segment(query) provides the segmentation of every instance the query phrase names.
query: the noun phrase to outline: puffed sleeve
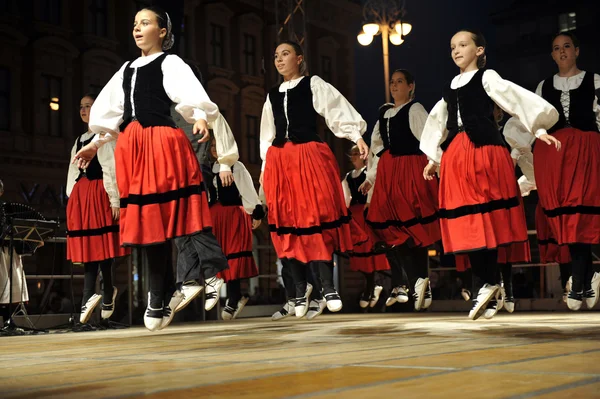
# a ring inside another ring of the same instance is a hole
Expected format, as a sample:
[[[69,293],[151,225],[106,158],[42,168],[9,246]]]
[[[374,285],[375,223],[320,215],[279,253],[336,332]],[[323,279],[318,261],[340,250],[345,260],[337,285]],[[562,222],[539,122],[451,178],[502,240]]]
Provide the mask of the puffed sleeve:
[[[420,149],[427,156],[431,163],[440,164],[442,155],[441,143],[445,141],[448,133],[446,127],[448,116],[447,104],[443,98],[433,108],[426,121],[420,140]]]
[[[123,123],[124,105],[123,76],[124,70],[128,63],[125,63],[113,77],[108,82],[99,94],[93,104],[90,112],[89,127],[90,131],[98,134],[104,132],[108,133],[102,137],[96,136],[93,141],[97,148],[111,141],[116,140],[119,132],[119,126]]]
[[[600,129],[600,75],[595,73],[594,77],[595,95],[596,93],[593,105],[593,110],[596,116],[596,123],[598,127],[599,131]]]
[[[409,111],[409,124],[411,131],[417,140],[421,140],[422,133],[429,115],[421,103],[414,103],[411,107]]]
[[[349,173],[345,175],[341,183],[342,185],[344,195],[347,208],[348,206],[349,208],[352,197],[350,189],[346,178],[350,172]]]
[[[558,121],[559,115],[557,110],[548,102],[539,96],[509,81],[502,79],[498,73],[493,70],[486,70],[483,74],[482,82],[485,90],[491,99],[501,108],[510,115],[517,117],[524,126],[537,137],[547,133],[547,129],[549,129]]]
[[[310,84],[313,95],[313,106],[316,112],[325,118],[326,124],[335,136],[347,139],[355,143],[360,139],[366,130],[367,125],[363,118],[340,92],[334,87],[317,76],[312,76]]]
[[[238,161],[233,167],[234,182],[241,196],[243,208],[248,214],[252,215],[253,219],[260,220],[264,217],[264,211],[260,200],[255,188],[250,174],[242,163]]]
[[[215,120],[208,125],[213,131],[215,139],[217,154],[221,172],[227,171],[231,171],[231,167],[239,160],[239,150],[233,134],[228,124],[223,116],[220,113]]]
[[[66,188],[66,193],[67,197],[70,197],[77,178],[79,175],[79,169],[76,165],[69,161],[69,166],[68,170]],[[77,138],[72,148],[70,161],[73,160],[77,151],[77,141],[80,138]]]
[[[98,159],[103,171],[103,184],[109,198],[111,207],[116,208],[120,208],[120,198],[116,180],[116,171],[114,153],[116,145],[115,140],[99,148],[97,155]]]
[[[535,138],[532,133],[528,131],[526,127],[515,117],[511,117],[504,126],[503,130],[503,134],[507,142],[511,148],[511,157],[518,161],[519,157],[527,153],[531,153],[532,149],[532,145],[535,140]]]
[[[268,95],[263,108],[261,119],[260,130],[260,154],[262,161],[262,165],[261,170],[265,171],[264,170],[266,161],[266,157],[268,150],[276,136],[276,131],[274,118],[272,108],[272,106]]]
[[[379,156],[377,156],[384,148],[383,141],[381,137],[379,126],[379,121],[377,121],[373,129],[371,136],[371,145],[369,154],[367,162],[367,166],[366,179],[372,184],[374,184],[376,177],[377,167],[379,160]]]
[[[163,79],[163,85],[167,94],[172,101],[177,104],[176,111],[183,116],[186,121],[192,124],[201,119],[211,122],[215,120],[219,114],[218,106],[213,102],[210,99],[204,88],[194,74],[192,70],[182,59],[175,55],[169,54],[162,63]]]

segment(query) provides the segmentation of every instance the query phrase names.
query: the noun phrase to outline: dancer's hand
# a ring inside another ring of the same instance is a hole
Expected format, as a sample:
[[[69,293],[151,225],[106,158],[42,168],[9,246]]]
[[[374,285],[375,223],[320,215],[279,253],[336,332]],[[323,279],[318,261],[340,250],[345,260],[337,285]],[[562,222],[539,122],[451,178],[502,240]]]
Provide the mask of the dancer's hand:
[[[90,161],[96,156],[98,149],[95,144],[91,142],[80,149],[76,154],[72,161],[78,168],[85,169],[89,166]]]
[[[433,180],[434,176],[436,172],[437,165],[429,163],[428,163],[423,172],[423,176],[425,180]]]
[[[232,185],[234,183],[234,179],[233,175],[231,171],[223,171],[219,173],[219,176],[223,187],[227,187]]]
[[[207,121],[203,119],[199,119],[193,126],[193,134],[195,135],[200,133],[201,137],[198,141],[198,143],[202,143],[208,141],[210,138],[209,130]]]
[[[118,207],[111,207],[112,216],[115,221],[119,220],[120,216],[120,208]]]
[[[554,145],[558,152],[561,148],[561,142],[554,137],[550,135],[546,134],[544,134],[540,136],[539,139],[549,145],[555,144]]]
[[[259,179],[259,183],[262,187],[263,183],[263,179],[264,171],[261,171]]]
[[[372,184],[367,180],[365,180],[358,189],[363,195],[367,195],[371,188],[372,188]]]
[[[360,138],[356,143],[360,153],[360,158],[364,160],[366,160],[368,156],[369,151],[369,147],[368,146],[365,142],[364,139]]]
[[[253,220],[252,223],[252,229],[254,230],[258,228],[261,224],[261,220]]]

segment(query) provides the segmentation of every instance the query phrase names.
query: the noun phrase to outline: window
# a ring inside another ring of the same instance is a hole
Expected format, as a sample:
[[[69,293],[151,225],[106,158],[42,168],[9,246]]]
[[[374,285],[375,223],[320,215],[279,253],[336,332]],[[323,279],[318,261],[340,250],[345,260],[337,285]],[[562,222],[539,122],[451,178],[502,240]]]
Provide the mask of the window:
[[[576,29],[576,13],[574,12],[571,12],[567,13],[563,13],[559,15],[559,30],[560,32],[564,32],[574,30]]]
[[[38,19],[44,22],[50,23],[56,25],[61,25],[62,1],[60,0],[42,0],[38,2]]]
[[[253,36],[248,34],[244,34],[244,48],[243,52],[244,56],[244,70],[247,75],[256,75],[256,38]]]
[[[107,35],[107,0],[91,0],[91,4],[89,8],[90,16],[90,25],[91,33],[103,37]]]
[[[215,24],[211,24],[211,39],[210,43],[212,48],[212,64],[220,67],[224,67],[224,27]]]
[[[62,111],[61,106],[62,90],[62,79],[57,77],[46,75],[42,75],[42,84],[41,89],[42,93],[41,98],[41,111],[42,121],[46,127],[46,131],[48,135],[57,137],[61,135],[62,126],[61,125],[61,117]]]
[[[247,151],[247,159],[250,164],[260,164],[260,151],[259,128],[259,118],[256,116],[246,115],[246,131],[248,142]]]
[[[10,126],[10,71],[6,68],[0,68],[0,130],[9,130]]]
[[[331,57],[327,56],[321,56],[321,76],[326,82],[331,83],[332,81],[332,61]]]

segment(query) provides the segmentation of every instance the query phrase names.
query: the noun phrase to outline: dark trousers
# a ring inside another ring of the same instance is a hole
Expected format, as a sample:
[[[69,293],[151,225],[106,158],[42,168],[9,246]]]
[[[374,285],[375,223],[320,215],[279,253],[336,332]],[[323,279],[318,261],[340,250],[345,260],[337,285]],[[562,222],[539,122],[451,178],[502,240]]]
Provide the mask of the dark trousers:
[[[177,283],[184,283],[185,281],[207,279],[216,276],[218,272],[228,269],[228,262],[215,236],[210,232],[201,232],[190,236],[179,237],[174,239],[178,251],[177,270]]]

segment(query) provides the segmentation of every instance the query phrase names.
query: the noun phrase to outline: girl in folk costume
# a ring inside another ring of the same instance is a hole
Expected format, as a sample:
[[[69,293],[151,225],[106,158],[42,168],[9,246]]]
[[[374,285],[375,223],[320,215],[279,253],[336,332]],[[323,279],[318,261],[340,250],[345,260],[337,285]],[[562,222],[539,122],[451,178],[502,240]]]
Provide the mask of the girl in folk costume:
[[[212,170],[215,176],[211,182],[207,182],[209,186],[209,201],[214,233],[229,263],[229,269],[219,273],[219,277],[225,280],[227,284],[228,298],[225,307],[222,311],[222,320],[228,320],[235,319],[240,313],[249,299],[247,295],[242,296],[241,287],[241,280],[255,277],[259,274],[252,252],[252,230],[260,226],[262,219],[265,215],[263,208],[253,184],[251,176],[243,164],[237,160],[231,168],[233,183],[225,187],[219,175],[221,170],[219,162],[215,161],[212,166]],[[214,140],[210,148],[212,158],[216,160],[218,156]]]
[[[579,54],[579,42],[575,36],[567,31],[555,36],[552,43],[552,57],[559,69],[557,74],[541,82],[535,91],[559,110],[560,119],[550,130],[550,135],[561,142],[566,149],[557,156],[545,146],[536,145],[534,149],[535,176],[541,207],[551,231],[558,245],[568,245],[572,267],[572,286],[566,302],[571,310],[580,310],[584,299],[588,308],[594,307],[598,300],[598,289],[600,285],[600,276],[594,276],[592,264],[592,245],[600,243],[600,75],[580,70],[577,66],[577,58]]]
[[[144,320],[146,327],[152,331],[166,327],[172,321],[174,310],[185,297],[180,291],[174,290],[172,268],[168,263],[169,241],[175,237],[202,234],[211,230],[211,222],[206,192],[203,188],[200,169],[189,140],[181,129],[176,128],[169,112],[172,102],[178,103],[176,110],[190,123],[194,123],[193,132],[201,134],[203,140],[209,139],[207,122],[216,119],[219,109],[208,97],[204,89],[191,70],[180,58],[163,52],[171,47],[174,42],[169,15],[154,6],[136,13],[132,34],[142,55],[134,61],[125,63],[100,93],[91,112],[90,125],[92,132],[106,131],[107,135],[82,148],[73,160],[84,167],[101,147],[117,139],[115,154],[117,182],[121,198],[121,245],[140,247],[146,254],[149,265],[149,298]],[[227,262],[215,240],[206,239],[203,256]]]
[[[112,269],[114,258],[122,256],[129,252],[120,246],[119,229],[120,202],[116,179],[114,151],[115,143],[111,142],[100,149],[94,159],[84,169],[70,164],[67,177],[66,194],[69,198],[67,206],[67,259],[84,266],[84,283],[80,322],[87,323],[97,305],[102,299],[102,319],[108,319],[114,312],[117,289],[112,282]],[[88,125],[90,117],[90,110],[95,100],[95,95],[88,94],[81,99],[79,111],[81,120]],[[77,138],[71,152],[71,160],[83,146],[91,143],[95,135],[88,127],[88,131]],[[103,285],[103,296],[94,293],[99,268],[102,273]]]
[[[451,55],[460,72],[444,91],[444,97],[436,104],[429,117],[422,135],[420,147],[430,160],[423,172],[425,180],[433,179],[436,169],[440,167],[439,211],[443,245],[446,253],[467,253],[475,276],[479,277],[484,284],[478,293],[469,317],[475,320],[484,313],[489,301],[496,297],[499,290],[498,271],[498,249],[516,243],[523,243],[528,240],[526,223],[512,160],[494,119],[494,103],[510,114],[518,117],[525,127],[548,145],[552,145],[558,150],[561,143],[545,132],[558,120],[557,111],[547,102],[521,87],[502,79],[494,70],[485,70],[485,40],[481,34],[471,31],[460,31],[451,39]]]
[[[427,158],[419,148],[419,142],[428,114],[422,105],[414,100],[415,82],[411,72],[400,68],[391,75],[390,88],[395,104],[386,104],[380,110],[380,117],[373,130],[371,151],[374,155],[374,165],[369,167],[367,179],[362,188],[363,192],[368,192],[373,184],[368,213],[366,219],[379,241],[383,241],[388,247],[387,257],[392,269],[392,294],[385,304],[389,306],[396,302],[407,302],[409,286],[413,291],[415,310],[429,307],[432,299],[427,267],[427,247],[441,239],[438,218],[438,185],[437,178],[425,181],[421,178],[423,169],[428,162]]]
[[[350,270],[360,272],[365,276],[367,284],[359,302],[360,308],[374,307],[377,303],[383,287],[375,284],[375,275],[377,271],[389,270],[390,266],[384,254],[375,254],[373,251],[376,237],[369,237],[369,240],[355,247],[350,255]],[[363,194],[359,189],[366,180],[366,167],[365,162],[360,156],[360,152],[357,146],[353,146],[350,151],[350,158],[354,168],[352,171],[348,172],[342,181],[342,185],[347,207],[349,208],[353,218],[364,232],[370,233],[370,229],[365,222],[364,212],[367,199],[367,195]]]
[[[352,250],[352,241],[350,229],[350,216],[344,202],[337,161],[328,145],[322,141],[317,132],[317,117],[322,116],[335,136],[353,141],[358,145],[362,158],[366,160],[368,148],[361,136],[366,128],[366,123],[345,98],[333,87],[317,76],[305,76],[305,63],[302,49],[296,42],[284,42],[277,47],[274,60],[275,66],[284,79],[283,83],[270,91],[263,108],[260,137],[263,168],[261,176],[268,208],[268,220],[274,247],[280,259],[286,258],[292,260],[292,268],[296,289],[295,315],[302,318],[307,312],[309,304],[306,294],[306,275],[308,266],[318,271],[323,288],[323,296],[330,311],[339,311],[343,305],[333,285],[333,252],[347,252]],[[323,299],[312,305],[315,314],[321,313],[325,305]]]

